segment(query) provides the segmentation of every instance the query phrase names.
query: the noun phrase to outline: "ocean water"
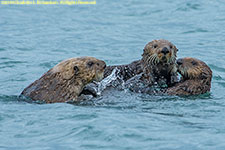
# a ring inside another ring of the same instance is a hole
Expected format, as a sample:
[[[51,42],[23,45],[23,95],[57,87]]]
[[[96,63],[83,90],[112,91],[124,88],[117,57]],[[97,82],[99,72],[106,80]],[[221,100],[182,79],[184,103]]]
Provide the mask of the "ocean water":
[[[0,150],[62,150],[100,150],[176,150],[225,150],[225,145],[225,25],[225,3],[221,0],[188,0],[140,0],[110,0],[96,0],[97,5],[0,5]],[[212,87],[210,93],[198,96],[187,97],[165,96],[153,96],[122,91],[109,92],[101,97],[94,100],[73,105],[64,103],[48,104],[38,104],[19,101],[18,97],[23,89],[60,61],[67,58],[82,56],[93,56],[103,60],[109,65],[129,63],[134,60],[140,59],[144,46],[154,39],[167,39],[179,47],[178,58],[187,57],[195,57],[204,61],[210,66],[213,72]]]

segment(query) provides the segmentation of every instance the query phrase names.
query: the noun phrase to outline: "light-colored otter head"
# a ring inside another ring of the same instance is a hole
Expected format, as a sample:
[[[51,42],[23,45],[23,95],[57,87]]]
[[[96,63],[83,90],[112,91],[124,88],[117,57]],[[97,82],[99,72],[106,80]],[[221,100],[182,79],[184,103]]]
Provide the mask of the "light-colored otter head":
[[[183,80],[194,79],[209,79],[211,81],[212,76],[212,72],[210,68],[202,61],[194,58],[189,57],[185,57],[177,60],[177,70],[182,76]]]
[[[93,57],[82,57],[78,58],[71,58],[63,61],[56,65],[56,66],[52,68],[51,72],[54,73],[59,73],[61,74],[63,79],[68,80],[74,78],[72,77],[79,78],[86,84],[92,82],[93,80],[95,81],[99,81],[103,79],[104,74],[104,70],[106,66],[105,62],[101,60],[99,60]]]
[[[93,80],[98,81],[99,81],[104,78],[103,77],[106,66],[105,62],[101,60],[99,60],[93,57],[82,57],[78,58],[72,58],[62,61],[47,72],[39,79],[34,82],[26,88],[25,88],[21,94],[32,99],[33,100],[39,100],[47,102],[45,103],[63,102],[72,101],[76,101],[78,96],[82,91],[85,85],[93,81]]]
[[[147,63],[149,65],[166,64],[175,64],[176,59],[176,55],[178,50],[175,45],[174,45],[170,42],[166,40],[162,39],[158,40],[154,40],[150,42],[144,47],[144,50],[143,55],[142,53],[144,63]]]

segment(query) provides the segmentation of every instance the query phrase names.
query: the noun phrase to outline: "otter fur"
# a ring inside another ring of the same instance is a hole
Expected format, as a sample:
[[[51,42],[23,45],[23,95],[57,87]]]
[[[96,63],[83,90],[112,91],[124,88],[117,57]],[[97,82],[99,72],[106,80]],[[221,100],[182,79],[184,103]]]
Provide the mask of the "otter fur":
[[[72,58],[62,61],[47,72],[44,75],[24,89],[21,94],[22,95],[29,98],[33,100],[38,100],[43,101],[47,103],[64,102],[75,102],[82,91],[85,85],[93,81],[98,81],[102,80],[104,74],[104,70],[106,66],[105,62],[97,59],[93,57],[81,57],[77,58]]]
[[[108,77],[116,67],[117,69],[117,80],[113,81],[108,85],[107,86],[111,86],[116,87],[120,85],[121,85],[121,81],[125,82],[134,77],[141,74],[141,77],[138,79],[136,77],[136,80],[140,80],[144,82],[150,86],[157,84],[160,86],[165,86],[169,87],[173,85],[177,82],[178,82],[176,66],[176,62],[177,52],[178,50],[175,45],[168,41],[168,40],[161,39],[159,40],[154,40],[146,44],[146,45],[143,50],[142,59],[134,61],[131,64],[123,65],[107,66],[104,73],[104,78]],[[97,96],[95,88],[96,89],[97,89],[95,84],[91,83],[85,87],[85,90],[81,93],[88,94],[92,94],[93,96]]]
[[[196,95],[203,94],[207,92],[210,92],[212,76],[212,72],[210,68],[207,64],[202,61],[195,58],[187,57],[176,60],[177,61],[178,71],[181,75],[182,77],[180,82],[171,87],[167,89],[166,93],[170,95],[182,95],[186,96],[191,95]]]

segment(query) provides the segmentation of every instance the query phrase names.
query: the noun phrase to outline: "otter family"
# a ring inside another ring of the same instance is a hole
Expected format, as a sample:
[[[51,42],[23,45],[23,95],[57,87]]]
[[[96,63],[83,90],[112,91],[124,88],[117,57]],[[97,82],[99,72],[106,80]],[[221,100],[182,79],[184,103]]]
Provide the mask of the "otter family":
[[[81,94],[90,94],[94,96],[97,95],[93,89],[98,85],[90,82],[95,81],[100,81],[105,78],[106,78],[112,73],[115,68],[117,68],[117,72],[118,78],[106,86],[116,88],[121,84],[121,81],[125,82],[126,88],[130,89],[131,91],[151,94],[156,92],[153,90],[147,90],[150,88],[156,86],[160,88],[162,93],[170,95],[186,95],[184,96],[203,94],[210,91],[211,86],[212,72],[210,68],[202,61],[195,58],[191,58],[189,57],[177,59],[177,54],[178,50],[176,46],[167,40],[153,40],[146,45],[143,50],[142,59],[134,61],[127,65],[107,66],[104,61],[91,57],[87,57],[73,58],[62,61],[47,72],[39,79],[34,82],[24,89],[21,95],[29,98],[35,101],[39,100],[47,103],[64,102],[76,102],[83,99],[79,98]],[[182,75],[179,81],[178,79],[178,74]]]

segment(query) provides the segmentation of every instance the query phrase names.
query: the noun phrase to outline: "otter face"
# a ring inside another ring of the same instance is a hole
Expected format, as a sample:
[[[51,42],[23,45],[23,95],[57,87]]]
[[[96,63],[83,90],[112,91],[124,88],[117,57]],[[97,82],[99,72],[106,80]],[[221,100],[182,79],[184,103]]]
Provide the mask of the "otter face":
[[[88,68],[93,71],[93,72],[95,75],[93,79],[93,80],[98,82],[102,80],[104,77],[104,70],[106,67],[106,65],[104,61],[95,60],[91,60],[91,58],[87,63]]]
[[[194,58],[186,57],[187,58],[182,58],[177,60],[177,71],[181,74],[183,79],[185,80],[190,79],[203,79],[210,78],[210,80],[212,76],[212,72],[211,70],[204,62]]]
[[[88,83],[94,81],[92,80],[99,81],[103,79],[104,71],[105,67],[106,69],[106,65],[104,61],[96,59],[97,58],[91,57],[81,57],[79,58],[73,58],[65,60],[60,63],[54,67],[53,66],[52,72],[56,73],[57,72],[61,73],[61,77],[62,76],[64,80],[69,80],[73,78],[73,77],[78,78],[80,78],[84,83]]]
[[[160,63],[163,64],[174,64],[176,60],[176,55],[178,50],[175,45],[174,45],[170,42],[166,40],[160,39],[162,40],[154,40],[151,42],[150,42],[145,46],[143,55],[142,55],[145,61],[149,64],[155,65]]]

